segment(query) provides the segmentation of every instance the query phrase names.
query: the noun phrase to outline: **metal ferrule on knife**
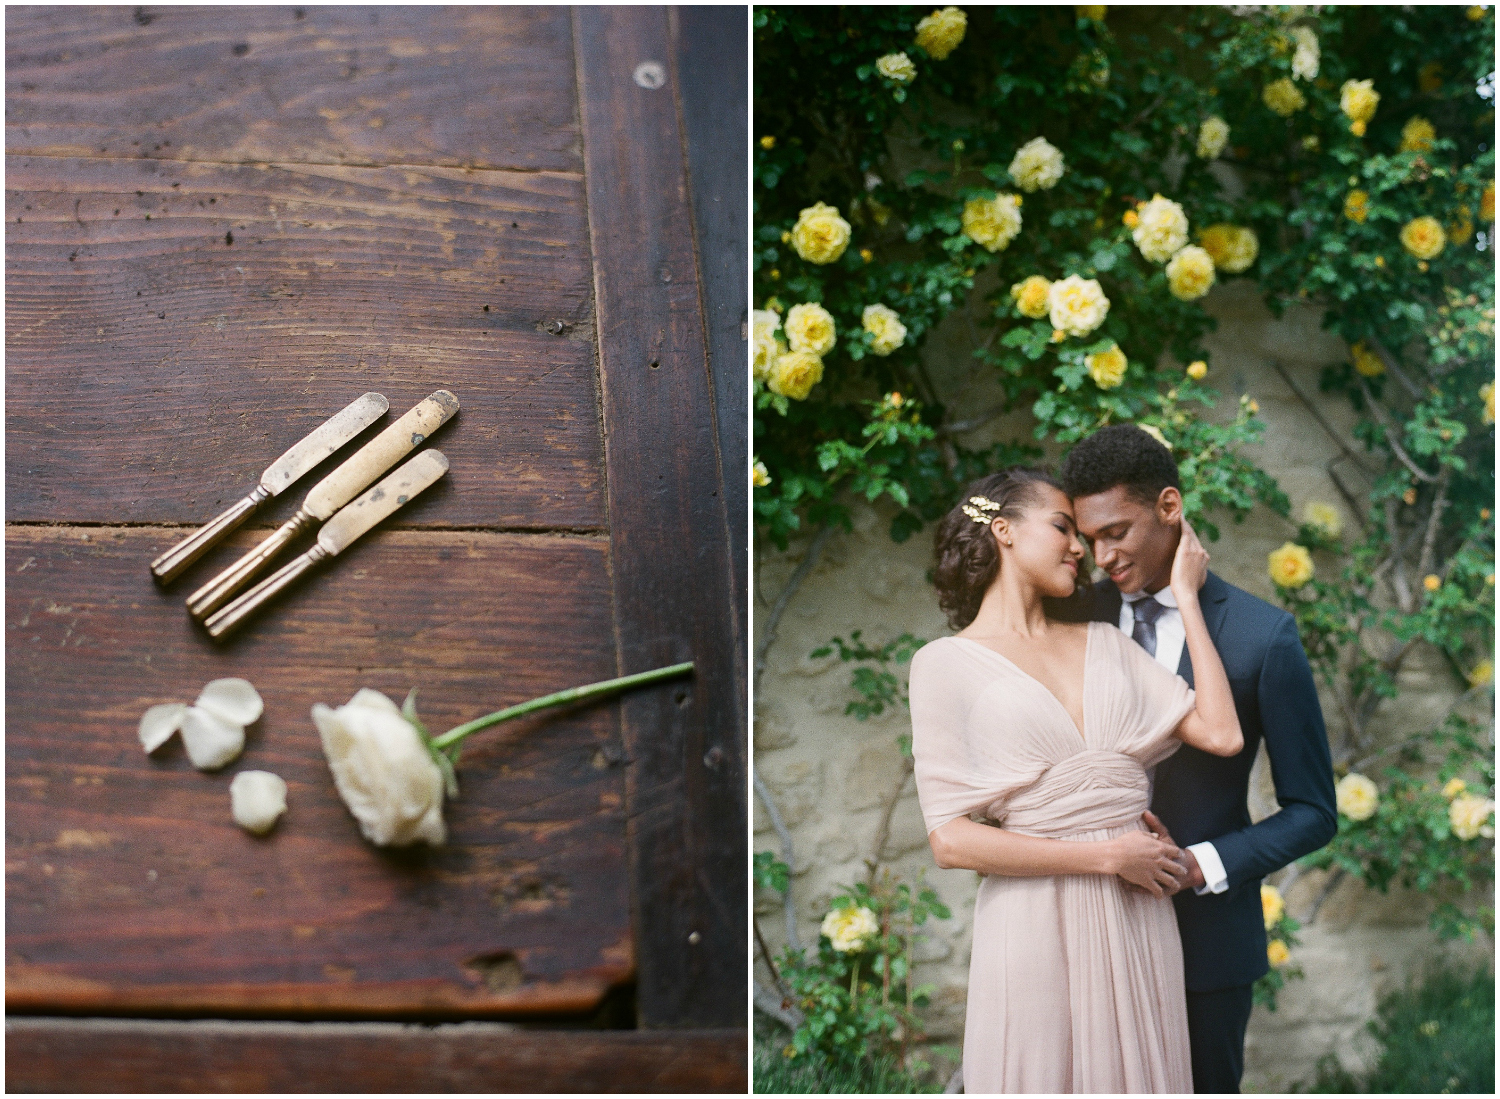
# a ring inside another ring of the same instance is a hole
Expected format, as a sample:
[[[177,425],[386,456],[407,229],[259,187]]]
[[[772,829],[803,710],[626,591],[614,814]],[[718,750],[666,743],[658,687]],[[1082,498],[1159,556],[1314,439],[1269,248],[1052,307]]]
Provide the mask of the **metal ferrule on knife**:
[[[371,392],[363,395],[330,418],[285,452],[264,471],[256,488],[207,524],[157,557],[149,568],[160,584],[170,583],[221,540],[239,527],[267,500],[277,495],[354,438],[388,410],[388,403],[382,394]]]
[[[192,618],[201,621],[225,604],[300,534],[316,522],[326,520],[429,437],[459,410],[459,402],[449,390],[438,390],[385,429],[310,491],[296,514],[260,544],[192,594],[185,603]]]
[[[323,526],[314,545],[307,551],[206,619],[203,624],[212,639],[220,640],[241,626],[267,602],[323,560],[338,555],[361,536],[441,478],[450,466],[446,458],[439,450],[428,450],[417,455],[342,509]]]

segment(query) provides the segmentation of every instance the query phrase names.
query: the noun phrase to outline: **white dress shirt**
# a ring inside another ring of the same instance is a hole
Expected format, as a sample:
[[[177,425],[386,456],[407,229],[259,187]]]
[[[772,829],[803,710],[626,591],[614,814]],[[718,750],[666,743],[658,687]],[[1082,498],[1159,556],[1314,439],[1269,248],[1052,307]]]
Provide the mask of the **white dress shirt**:
[[[1173,674],[1177,673],[1185,646],[1185,628],[1180,611],[1170,587],[1165,587],[1153,595],[1142,592],[1123,594],[1118,627],[1128,635],[1133,635],[1135,624],[1133,604],[1143,598],[1153,598],[1165,608],[1155,622],[1157,643],[1154,660]],[[1205,885],[1195,889],[1196,894],[1220,893],[1227,890],[1227,874],[1212,843],[1205,841],[1186,848],[1194,855],[1205,878]]]

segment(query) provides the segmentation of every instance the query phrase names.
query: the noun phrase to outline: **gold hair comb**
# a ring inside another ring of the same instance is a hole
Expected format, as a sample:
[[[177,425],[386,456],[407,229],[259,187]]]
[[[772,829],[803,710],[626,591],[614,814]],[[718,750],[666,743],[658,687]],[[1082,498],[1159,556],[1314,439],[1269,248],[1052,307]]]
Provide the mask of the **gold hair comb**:
[[[1001,505],[982,496],[972,496],[962,507],[963,512],[975,522],[986,525],[992,522],[1001,509]]]

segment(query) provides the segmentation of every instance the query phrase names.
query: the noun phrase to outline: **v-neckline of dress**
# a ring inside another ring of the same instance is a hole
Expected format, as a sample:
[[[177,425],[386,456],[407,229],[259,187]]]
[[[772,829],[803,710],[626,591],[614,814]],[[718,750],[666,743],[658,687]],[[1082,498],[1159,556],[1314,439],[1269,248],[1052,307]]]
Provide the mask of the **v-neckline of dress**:
[[[975,639],[953,635],[953,639],[963,641],[980,648],[1002,661],[1017,673],[1043,691],[1062,712],[1082,743],[1087,746],[1087,738],[1084,731],[1087,725],[1088,714],[1087,709],[1090,658],[1093,647],[1096,622],[1090,621],[1087,626],[1083,673],[1081,685],[1081,710],[1084,727],[1080,727],[1062,700],[1044,683],[1026,671],[1009,658],[991,647]]]

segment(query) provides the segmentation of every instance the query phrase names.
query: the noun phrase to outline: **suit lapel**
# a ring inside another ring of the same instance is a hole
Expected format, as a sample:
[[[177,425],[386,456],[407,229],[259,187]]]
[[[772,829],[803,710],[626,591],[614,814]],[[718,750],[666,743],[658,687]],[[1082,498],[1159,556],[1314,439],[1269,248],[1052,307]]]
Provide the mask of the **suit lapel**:
[[[1227,583],[1210,572],[1200,594],[1200,603],[1210,638],[1216,645],[1225,620],[1229,590]],[[1192,687],[1195,683],[1188,649],[1185,643],[1179,664],[1178,673]]]

